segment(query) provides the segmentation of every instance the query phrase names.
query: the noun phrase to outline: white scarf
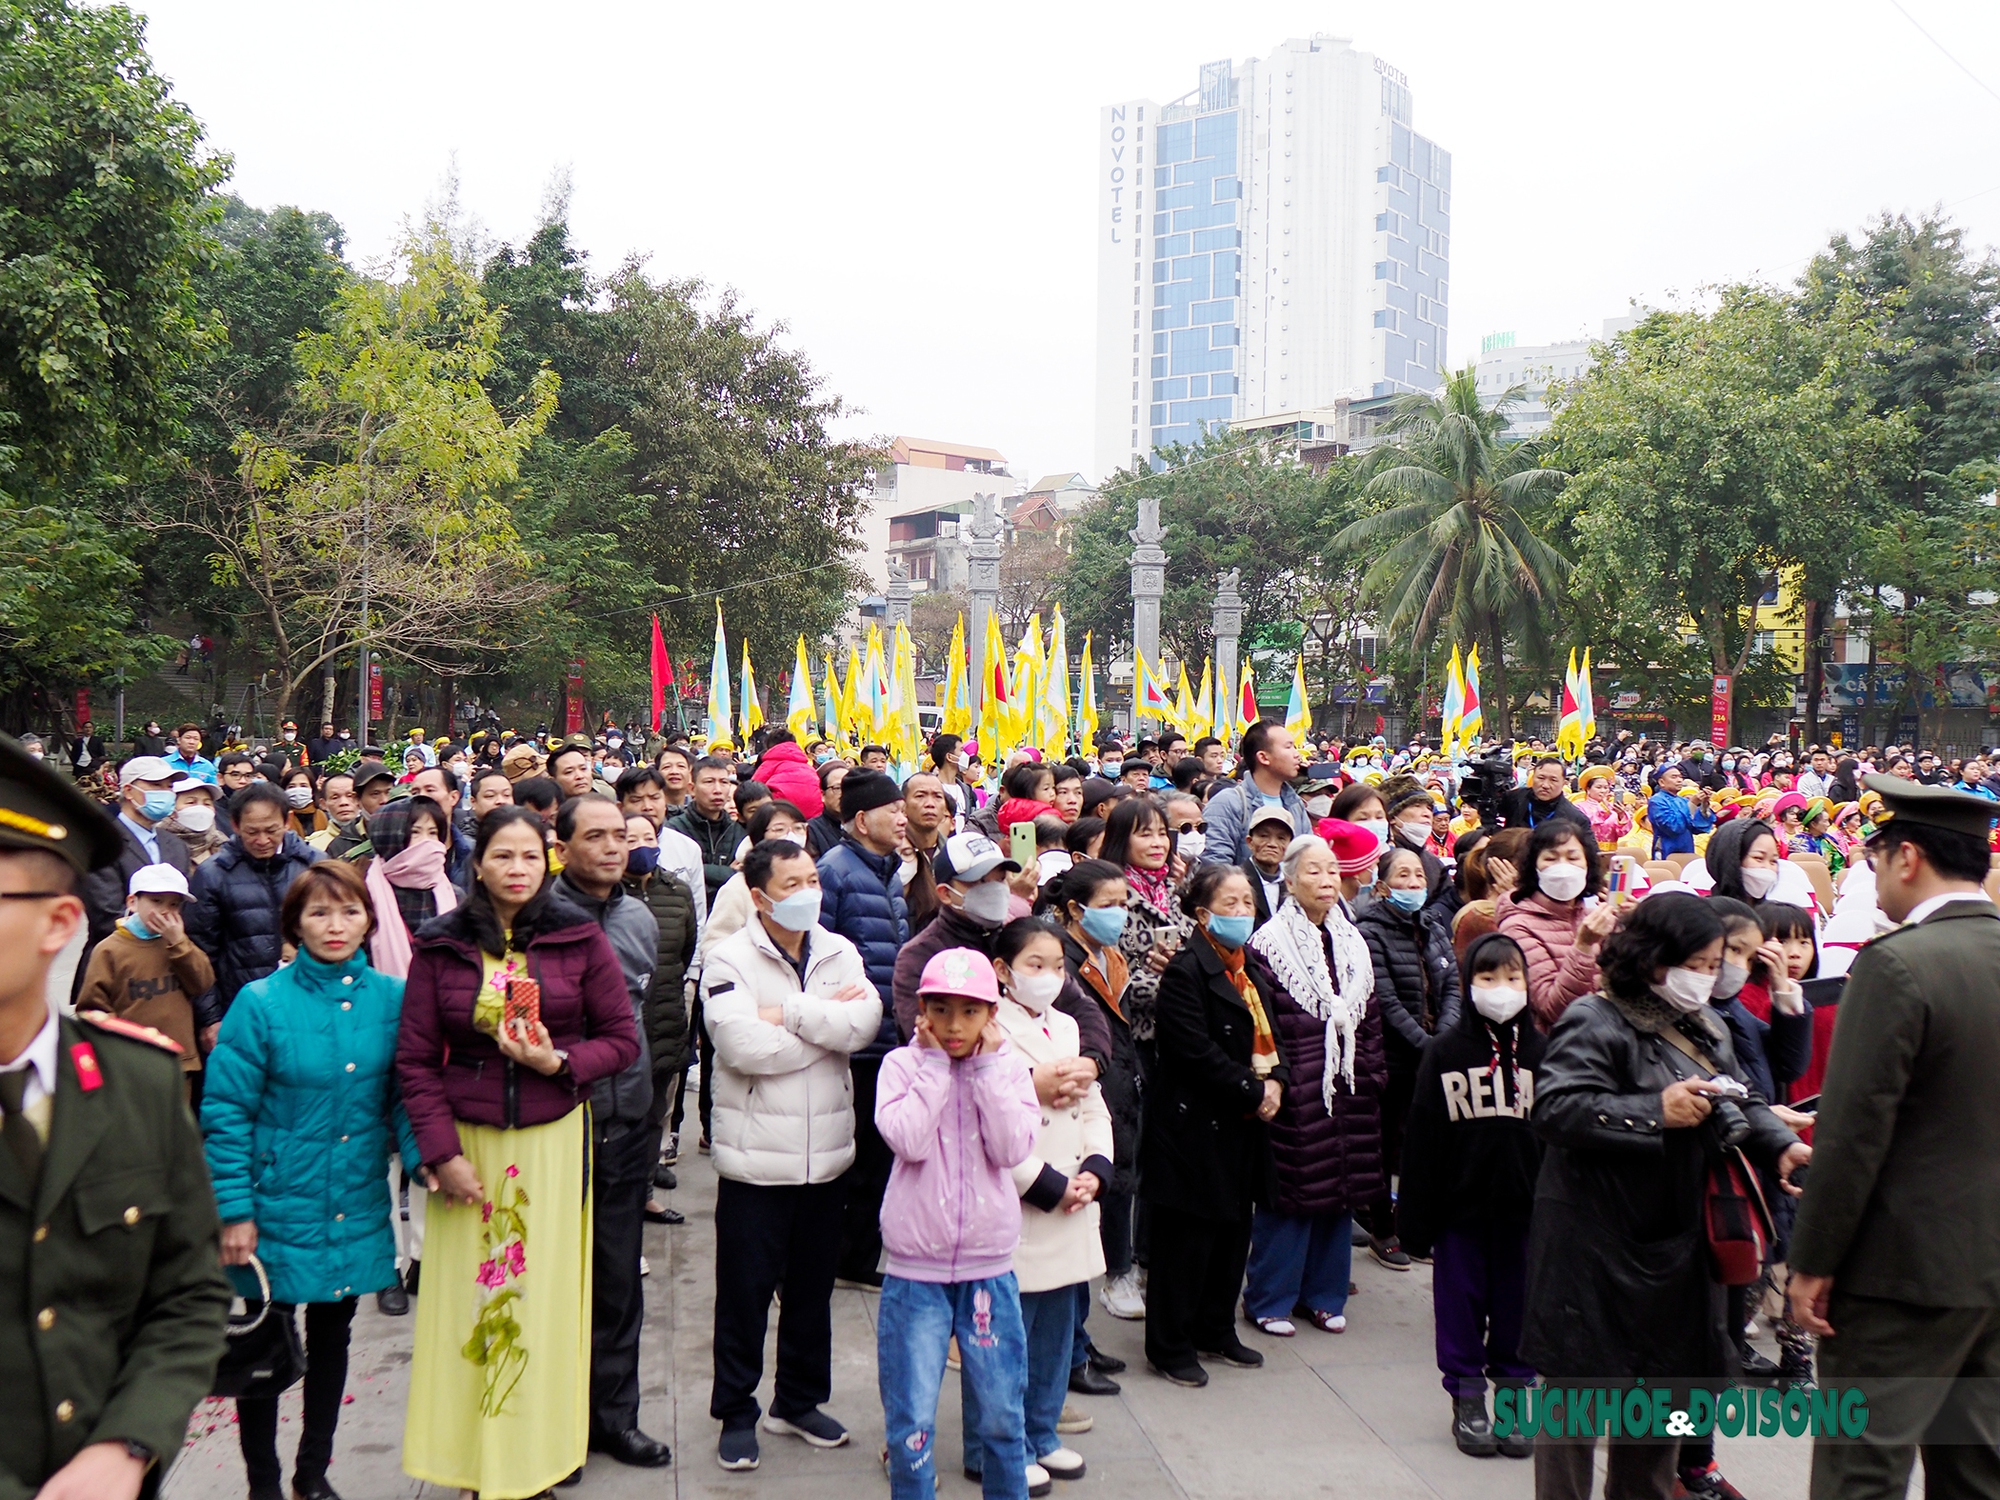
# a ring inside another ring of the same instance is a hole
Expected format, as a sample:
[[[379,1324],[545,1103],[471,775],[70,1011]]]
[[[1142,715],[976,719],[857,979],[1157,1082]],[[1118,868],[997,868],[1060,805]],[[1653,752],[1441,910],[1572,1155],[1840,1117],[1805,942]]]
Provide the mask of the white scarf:
[[[1336,906],[1330,908],[1322,926],[1331,937],[1338,983],[1328,973],[1326,954],[1317,929],[1294,899],[1288,895],[1277,912],[1251,939],[1250,946],[1264,958],[1289,996],[1303,1009],[1326,1024],[1325,1061],[1322,1080],[1322,1100],[1328,1114],[1332,1114],[1333,1082],[1336,1071],[1350,1094],[1354,1091],[1355,1035],[1373,988],[1373,968],[1364,939]]]

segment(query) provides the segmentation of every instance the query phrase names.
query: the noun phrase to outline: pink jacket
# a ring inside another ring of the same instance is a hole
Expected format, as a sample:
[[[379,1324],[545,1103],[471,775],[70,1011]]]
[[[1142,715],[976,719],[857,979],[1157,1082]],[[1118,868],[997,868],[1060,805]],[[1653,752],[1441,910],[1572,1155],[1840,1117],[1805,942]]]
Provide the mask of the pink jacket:
[[[955,1063],[941,1050],[911,1043],[889,1052],[880,1066],[875,1109],[876,1126],[896,1157],[880,1214],[887,1273],[907,1280],[950,1284],[996,1277],[1010,1272],[1021,1229],[1021,1207],[1011,1170],[1032,1154],[1041,1116],[1029,1067],[1011,1046]]]
[[[1497,930],[1518,942],[1527,958],[1529,1007],[1537,1023],[1545,1031],[1550,1030],[1569,1004],[1598,987],[1598,971],[1595,953],[1577,948],[1574,936],[1586,913],[1581,900],[1564,905],[1538,893],[1517,903],[1512,893],[1501,897],[1496,908]]]
[[[774,798],[790,802],[801,810],[808,819],[817,816],[823,811],[824,804],[818,777],[801,747],[793,742],[783,742],[769,747],[757,766],[751,778],[770,788]]]

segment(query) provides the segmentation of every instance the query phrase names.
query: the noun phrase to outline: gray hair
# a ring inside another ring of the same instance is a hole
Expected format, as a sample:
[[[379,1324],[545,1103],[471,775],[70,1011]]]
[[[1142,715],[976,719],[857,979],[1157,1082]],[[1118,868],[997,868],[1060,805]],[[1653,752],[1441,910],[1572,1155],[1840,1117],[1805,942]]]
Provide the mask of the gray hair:
[[[1296,836],[1288,845],[1280,861],[1280,876],[1285,885],[1290,885],[1302,860],[1310,853],[1322,852],[1338,860],[1326,839],[1314,834]]]

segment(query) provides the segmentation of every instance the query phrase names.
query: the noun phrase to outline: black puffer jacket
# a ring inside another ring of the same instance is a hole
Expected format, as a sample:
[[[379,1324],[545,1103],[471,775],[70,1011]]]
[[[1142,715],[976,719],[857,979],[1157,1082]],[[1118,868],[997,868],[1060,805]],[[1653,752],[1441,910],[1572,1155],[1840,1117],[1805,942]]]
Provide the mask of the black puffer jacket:
[[[1651,996],[1635,1003],[1594,993],[1567,1006],[1550,1034],[1536,1082],[1533,1123],[1549,1151],[1539,1176],[1529,1235],[1528,1282],[1521,1355],[1551,1376],[1717,1378],[1735,1374],[1734,1344],[1727,1334],[1723,1288],[1711,1278],[1701,1219],[1706,1168],[1718,1146],[1711,1125],[1667,1129],[1661,1107],[1661,1092],[1674,1081],[1708,1074],[1663,1038],[1663,1027],[1676,1025],[1718,1069],[1748,1084],[1726,1027],[1706,1009],[1678,1017]],[[1769,1173],[1795,1138],[1755,1092],[1738,1103],[1751,1128],[1741,1147],[1757,1169]]]
[[[1105,1186],[1108,1192],[1133,1193],[1138,1187],[1138,1157],[1143,1121],[1144,1076],[1139,1048],[1127,1019],[1104,1000],[1081,972],[1089,957],[1081,943],[1065,930],[1061,936],[1070,983],[1065,990],[1075,989],[1097,1013],[1108,1037],[1108,1058],[1100,1066],[1099,1087],[1113,1123],[1113,1180]]]
[[[1450,938],[1420,913],[1406,914],[1388,900],[1377,900],[1355,922],[1368,945],[1375,972],[1376,996],[1382,1015],[1387,1060],[1392,1070],[1412,1072],[1432,1036],[1451,1031],[1459,1022],[1462,986]]]
[[[656,1090],[664,1090],[686,1065],[689,1020],[684,983],[696,952],[696,927],[692,895],[684,879],[663,867],[649,876],[626,875],[624,882],[625,891],[648,907],[659,929],[657,957],[643,1009],[644,1031]]]
[[[242,987],[277,970],[282,957],[281,910],[284,898],[296,876],[323,856],[288,830],[277,853],[269,860],[253,860],[234,836],[192,876],[185,920],[187,934],[210,959],[216,974],[215,988],[196,1002],[197,1021],[203,1026],[220,1020]]]
[[[734,873],[733,864],[738,846],[746,835],[742,826],[726,812],[723,817],[713,820],[701,816],[690,799],[679,814],[666,820],[665,826],[690,837],[701,850],[707,905],[711,910],[716,895]]]

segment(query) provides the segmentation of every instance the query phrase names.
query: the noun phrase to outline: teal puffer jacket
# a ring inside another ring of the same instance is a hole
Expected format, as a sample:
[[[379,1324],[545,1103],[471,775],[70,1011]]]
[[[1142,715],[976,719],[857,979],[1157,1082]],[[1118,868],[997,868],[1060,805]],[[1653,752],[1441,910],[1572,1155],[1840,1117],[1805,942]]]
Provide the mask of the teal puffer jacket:
[[[257,1254],[270,1276],[274,1299],[298,1303],[337,1300],[383,1289],[397,1277],[386,1164],[396,1149],[414,1178],[422,1163],[397,1092],[394,1059],[404,983],[375,971],[359,955],[337,966],[319,962],[302,950],[294,962],[243,988],[225,1018],[217,1047],[206,1063],[202,1118],[207,1158],[223,1222],[255,1221],[258,1232]],[[239,1289],[251,1290],[250,1278],[238,1272]]]

